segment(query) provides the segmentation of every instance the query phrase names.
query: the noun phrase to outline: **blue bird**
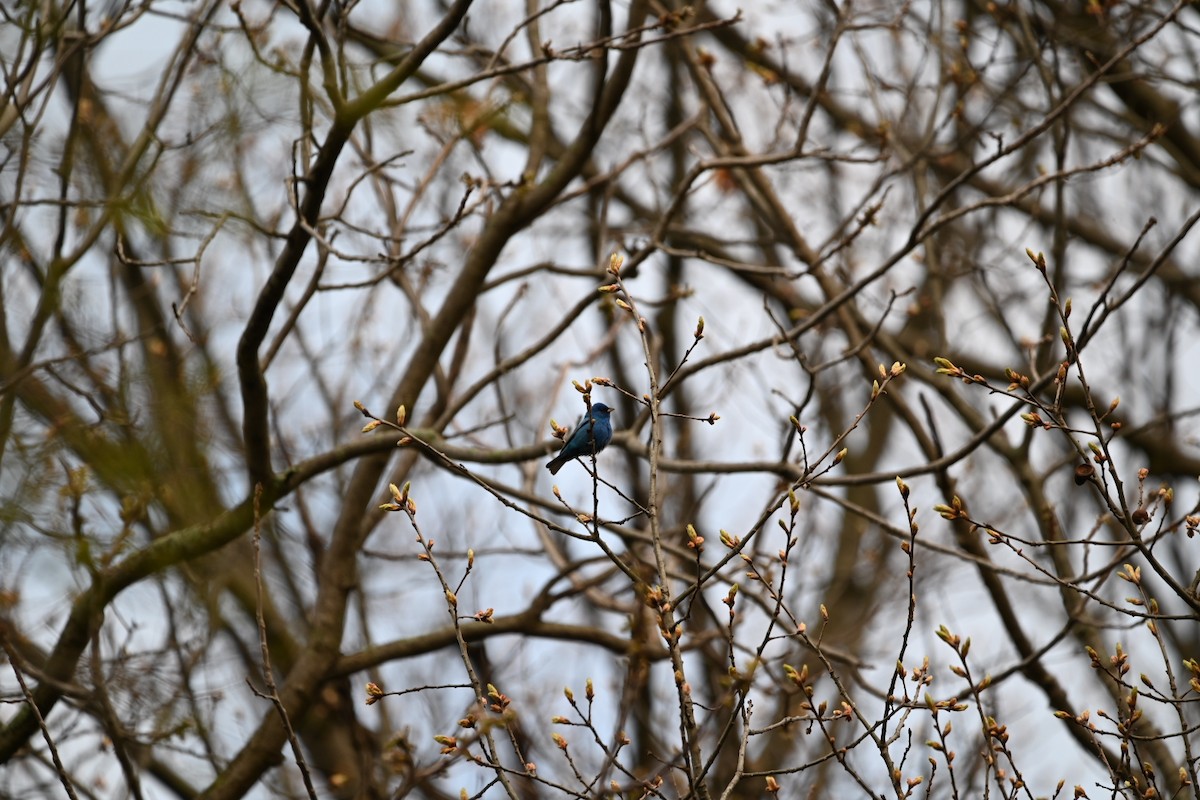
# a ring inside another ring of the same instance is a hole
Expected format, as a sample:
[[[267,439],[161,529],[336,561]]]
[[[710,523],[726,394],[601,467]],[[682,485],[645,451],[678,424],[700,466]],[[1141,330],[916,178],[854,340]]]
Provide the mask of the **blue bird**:
[[[611,441],[613,434],[610,418],[612,409],[602,403],[596,403],[591,408],[591,416],[581,420],[571,434],[566,438],[565,443],[557,456],[545,465],[553,476],[568,462],[577,458],[602,451]],[[593,441],[595,446],[593,451],[592,445]]]

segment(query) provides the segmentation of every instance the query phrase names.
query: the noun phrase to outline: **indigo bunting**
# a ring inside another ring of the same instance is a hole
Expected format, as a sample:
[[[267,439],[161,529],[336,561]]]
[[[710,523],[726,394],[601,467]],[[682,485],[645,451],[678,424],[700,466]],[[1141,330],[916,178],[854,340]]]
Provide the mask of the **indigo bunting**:
[[[552,475],[557,474],[560,468],[573,459],[599,452],[610,443],[613,433],[610,419],[611,409],[603,403],[596,403],[591,408],[591,416],[581,420],[569,436],[565,439],[565,443],[557,456],[545,465]],[[591,448],[594,441],[594,450]]]

